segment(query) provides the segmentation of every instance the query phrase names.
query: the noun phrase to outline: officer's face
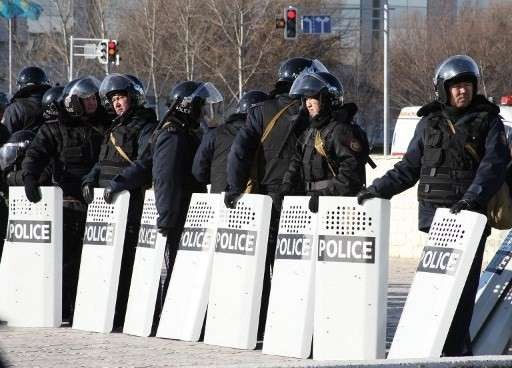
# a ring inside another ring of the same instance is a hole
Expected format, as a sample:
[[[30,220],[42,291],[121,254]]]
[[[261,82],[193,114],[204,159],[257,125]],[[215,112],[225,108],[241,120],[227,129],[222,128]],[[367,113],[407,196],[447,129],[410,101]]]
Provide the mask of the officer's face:
[[[316,116],[320,113],[321,104],[320,100],[316,97],[309,97],[307,98],[306,99],[306,107],[308,111],[310,117],[314,118]]]
[[[450,105],[458,109],[463,109],[469,106],[472,100],[473,96],[473,84],[470,82],[458,82],[454,84],[449,86],[450,101]]]
[[[116,94],[112,96],[112,104],[115,111],[118,116],[122,115],[124,113],[129,110],[130,106],[129,100],[128,96]]]
[[[96,96],[93,95],[82,99],[83,107],[84,105],[85,114],[92,114],[96,111],[97,107],[97,101]]]

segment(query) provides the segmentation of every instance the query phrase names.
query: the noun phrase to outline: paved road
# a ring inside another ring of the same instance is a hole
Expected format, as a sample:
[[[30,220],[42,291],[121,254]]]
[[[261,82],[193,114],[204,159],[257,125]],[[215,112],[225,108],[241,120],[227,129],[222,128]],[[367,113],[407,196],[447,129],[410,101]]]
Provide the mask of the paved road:
[[[398,362],[388,361],[356,362],[320,362],[266,355],[261,353],[261,345],[254,351],[249,351],[226,348],[198,343],[191,343],[155,338],[145,338],[130,336],[120,333],[104,334],[84,332],[65,328],[46,329],[12,328],[3,328],[0,332],[0,345],[8,362],[7,367],[38,367],[42,368],[79,367],[99,367],[103,368],[126,367],[218,366],[257,367],[288,367],[337,366],[366,367],[370,366],[389,367],[472,367],[512,367],[512,356],[492,357],[477,357],[462,359],[440,359],[428,362],[415,360]],[[402,310],[417,262],[410,259],[392,259],[390,265],[390,273],[388,301],[387,347],[389,347]]]

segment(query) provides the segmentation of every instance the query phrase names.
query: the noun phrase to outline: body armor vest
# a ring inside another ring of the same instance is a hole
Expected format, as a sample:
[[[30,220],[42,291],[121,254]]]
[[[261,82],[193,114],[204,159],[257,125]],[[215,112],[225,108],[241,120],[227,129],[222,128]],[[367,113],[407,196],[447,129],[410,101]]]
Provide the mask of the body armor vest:
[[[480,159],[484,155],[485,136],[481,133],[482,123],[488,119],[488,112],[482,112],[456,125],[451,122],[440,114],[436,114],[430,117],[424,132],[424,150],[418,188],[418,200],[444,205],[450,205],[461,199],[475,177],[479,162],[468,152],[473,149]],[[454,127],[455,134],[451,128]]]
[[[332,133],[338,122],[332,121],[319,129],[313,128],[309,128],[306,134],[305,142],[303,144],[302,150],[303,154],[302,161],[302,165],[305,183],[310,183],[331,179],[333,176],[328,163],[329,158],[322,157],[315,149],[315,137],[317,132],[319,132],[322,140],[323,140],[325,149],[328,157],[330,156],[328,150],[328,138]],[[332,167],[337,167],[337,165],[333,165],[333,163],[329,162]]]
[[[97,161],[100,147],[103,137],[91,126],[87,125],[71,126],[61,125],[60,129],[62,136],[62,149],[60,153],[61,168],[56,170],[56,181],[65,185],[68,184],[76,185],[80,188],[81,179],[88,173]]]
[[[114,177],[122,172],[124,168],[130,165],[130,164],[118,151],[110,138],[110,133],[108,133],[101,148],[98,160],[100,167],[100,171],[98,183],[100,187],[105,187]],[[116,143],[126,154],[132,161],[135,161],[137,157],[138,147],[138,140],[140,127],[121,124],[111,129],[110,131],[114,138]]]
[[[298,135],[302,132],[297,132],[298,105],[292,105],[288,109],[280,118],[273,128],[267,139],[263,142],[258,159],[258,167],[259,173],[258,177],[262,178],[261,183],[265,193],[271,193],[278,192],[284,175],[288,168],[289,163],[295,152]],[[266,126],[279,111],[291,101],[282,104],[276,99],[266,101],[263,105],[263,118]]]

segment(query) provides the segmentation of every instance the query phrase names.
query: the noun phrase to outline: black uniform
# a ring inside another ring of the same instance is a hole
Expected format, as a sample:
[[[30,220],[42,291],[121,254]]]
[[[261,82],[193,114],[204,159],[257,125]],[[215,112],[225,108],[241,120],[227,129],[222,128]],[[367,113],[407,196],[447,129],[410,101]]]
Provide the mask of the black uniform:
[[[189,125],[174,114],[168,118],[164,118],[165,123],[154,132],[148,148],[140,158],[113,179],[111,184],[113,192],[118,192],[122,190],[133,190],[149,184],[153,181],[155,196],[155,202],[158,213],[157,225],[160,231],[167,235],[166,250],[166,257],[167,273],[162,292],[159,296],[160,301],[163,302],[177,250],[180,236],[183,228],[191,196],[196,192],[205,192],[205,187],[197,182],[192,175],[191,171],[193,158],[199,145],[199,140],[195,131],[190,130]]]
[[[227,184],[226,171],[228,154],[231,146],[238,132],[244,126],[246,119],[246,114],[236,113],[230,115],[224,124],[208,132],[203,137],[194,159],[192,170],[193,175],[200,183],[207,184],[211,184],[210,193],[220,193],[226,190]]]
[[[53,168],[53,182],[63,189],[63,287],[63,318],[72,318],[81,257],[82,243],[87,207],[82,198],[81,191],[81,181],[83,176],[88,173],[97,161],[107,122],[106,116],[100,113],[85,119],[72,119],[68,117],[47,121],[39,130],[34,140],[28,148],[22,165],[24,176],[30,175],[37,179],[43,174],[43,170],[51,161]]]
[[[462,199],[474,204],[478,212],[484,213],[489,200],[502,184],[504,180],[505,169],[510,160],[503,124],[499,115],[499,108],[482,97],[477,94],[468,108],[461,112],[451,107],[434,102],[424,106],[417,113],[422,117],[417,127],[413,138],[403,159],[382,177],[375,180],[368,190],[375,193],[382,198],[389,198],[413,186],[419,180],[418,190],[419,210],[419,230],[428,232],[436,209],[442,207],[448,208]],[[442,352],[449,356],[471,354],[469,328],[479,280],[485,242],[490,230],[487,226],[479,245]],[[470,144],[481,159],[478,163],[463,145]],[[452,121],[456,134],[452,133],[448,121]]]
[[[114,137],[115,144],[122,149],[132,162],[140,158],[156,125],[156,114],[151,108],[137,107],[114,119],[111,127],[107,132],[100,150],[98,161],[89,174],[84,177],[82,184],[103,187],[110,185],[112,179],[118,175],[126,168],[131,165],[116,149],[110,137]],[[114,327],[121,327],[124,323],[124,319],[128,298],[130,283],[138,237],[143,204],[144,188],[140,187],[130,191],[130,201],[120,274],[114,322]]]
[[[296,152],[283,179],[283,184],[300,191],[303,184],[303,193],[310,195],[328,195],[353,196],[365,185],[365,164],[368,153],[366,149],[367,145],[360,141],[360,138],[355,136],[352,120],[357,110],[356,104],[346,104],[338,110],[331,113],[322,114],[310,119],[310,126],[303,134],[298,143]],[[323,157],[315,148],[315,140],[318,133],[322,141],[327,158]]]
[[[241,128],[232,145],[228,157],[227,175],[229,191],[239,193],[243,192],[249,178],[254,160],[257,160],[258,182],[257,194],[267,194],[271,196],[273,201],[266,260],[258,335],[262,338],[266,317],[270,287],[271,269],[274,263],[275,251],[282,197],[280,191],[284,175],[294,154],[299,136],[304,132],[307,120],[300,110],[300,102],[291,99],[286,90],[270,99],[255,105],[249,109],[246,124]],[[286,110],[277,122],[263,144],[260,143],[265,128],[276,114],[285,108]]]
[[[48,85],[40,85],[36,86],[31,86],[23,88],[14,95],[10,103],[5,110],[3,115],[2,122],[7,128],[11,134],[20,130],[31,130],[35,132],[44,121],[41,101],[44,92],[50,88]]]

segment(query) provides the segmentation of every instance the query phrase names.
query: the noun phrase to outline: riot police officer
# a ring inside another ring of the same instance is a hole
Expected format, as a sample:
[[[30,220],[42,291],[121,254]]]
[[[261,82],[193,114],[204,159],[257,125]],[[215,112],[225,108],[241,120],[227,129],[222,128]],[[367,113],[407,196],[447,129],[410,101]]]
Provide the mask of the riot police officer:
[[[209,131],[203,137],[194,159],[192,170],[194,177],[200,182],[206,184],[211,184],[210,193],[220,193],[226,190],[227,183],[226,176],[227,157],[230,148],[236,135],[240,129],[245,123],[248,110],[250,106],[268,99],[268,95],[264,92],[257,90],[253,90],[244,94],[240,100],[237,111],[229,116],[223,125]]]
[[[368,143],[366,135],[362,129],[352,123],[353,118],[358,109],[354,103],[343,103],[343,97],[344,91],[341,83],[333,74],[326,72],[307,72],[301,74],[295,81],[290,90],[290,96],[301,98],[303,107],[309,112],[309,127],[303,134],[299,140],[296,152],[288,169],[283,178],[282,194],[287,194],[298,191],[311,196],[309,207],[312,212],[318,212],[318,196],[323,195],[353,196],[361,190],[365,182],[365,166],[369,153]],[[298,189],[302,185],[306,186],[303,190]]]
[[[55,87],[47,91],[43,97],[44,115],[47,120],[38,131],[23,160],[23,173],[27,198],[33,202],[40,201],[40,196],[37,181],[46,166],[52,162],[53,182],[63,189],[63,291],[62,295],[63,311],[63,319],[72,320],[81,255],[82,241],[87,207],[81,192],[82,177],[87,174],[96,163],[108,121],[99,100],[99,81],[93,77],[85,77],[70,82],[64,87]]]
[[[122,74],[109,74],[102,82],[100,88],[100,97],[105,109],[111,107],[117,115],[112,122],[111,127],[107,130],[96,165],[92,169],[84,178],[82,182],[82,189],[84,198],[88,203],[92,202],[94,195],[94,187],[110,187],[112,179],[121,173],[134,162],[141,158],[143,152],[156,125],[156,115],[153,109],[144,107],[144,91],[128,77]],[[130,191],[130,200],[119,282],[114,321],[114,328],[123,327],[135,252],[137,243],[143,204],[144,188],[139,187]]]
[[[179,239],[183,228],[191,196],[195,192],[205,192],[205,187],[197,182],[192,175],[191,171],[193,159],[200,142],[197,135],[201,120],[212,122],[218,119],[219,107],[223,100],[222,95],[212,83],[196,81],[186,81],[178,84],[171,91],[169,102],[169,109],[151,138],[150,145],[142,158],[137,161],[112,180],[111,185],[105,189],[105,200],[110,202],[113,194],[125,189],[132,190],[154,181],[155,201],[158,212],[157,226],[159,231],[167,237],[165,258],[167,270],[166,277],[158,297],[161,304],[164,300],[167,287],[179,243]],[[156,317],[159,312],[159,306],[157,306]]]
[[[3,115],[2,122],[8,129],[11,134],[19,130],[33,130],[35,133],[42,123],[42,107],[41,102],[43,94],[50,88],[50,84],[44,71],[38,67],[30,66],[20,71],[16,82],[18,90],[12,98],[10,103],[5,110]]]
[[[306,119],[300,108],[300,103],[289,96],[290,87],[295,79],[303,70],[308,69],[314,71],[328,71],[320,61],[299,57],[286,60],[280,67],[278,73],[278,79],[269,99],[249,109],[246,124],[241,128],[232,145],[228,156],[227,175],[228,189],[224,198],[225,205],[230,208],[234,208],[239,197],[243,191],[261,194],[269,194],[272,198],[273,202],[266,261],[266,266],[261,307],[259,335],[261,338],[266,316],[266,311],[270,289],[270,269],[273,264],[275,245],[278,227],[281,198],[280,190],[284,174],[294,153],[298,137],[302,134],[306,127]]]
[[[422,118],[416,128],[413,138],[403,159],[399,162],[381,178],[375,179],[372,185],[358,194],[359,204],[372,197],[389,198],[415,185],[418,180],[419,220],[419,231],[428,232],[437,208],[450,208],[451,213],[458,213],[463,210],[485,213],[488,201],[504,182],[505,169],[510,160],[503,124],[499,115],[499,108],[484,97],[477,94],[478,80],[480,76],[478,67],[474,60],[465,55],[455,55],[442,62],[436,70],[434,81],[436,100],[422,107],[417,114]],[[487,225],[479,244],[443,348],[443,355],[448,356],[472,355],[469,328],[478,286],[485,242],[491,230]]]

